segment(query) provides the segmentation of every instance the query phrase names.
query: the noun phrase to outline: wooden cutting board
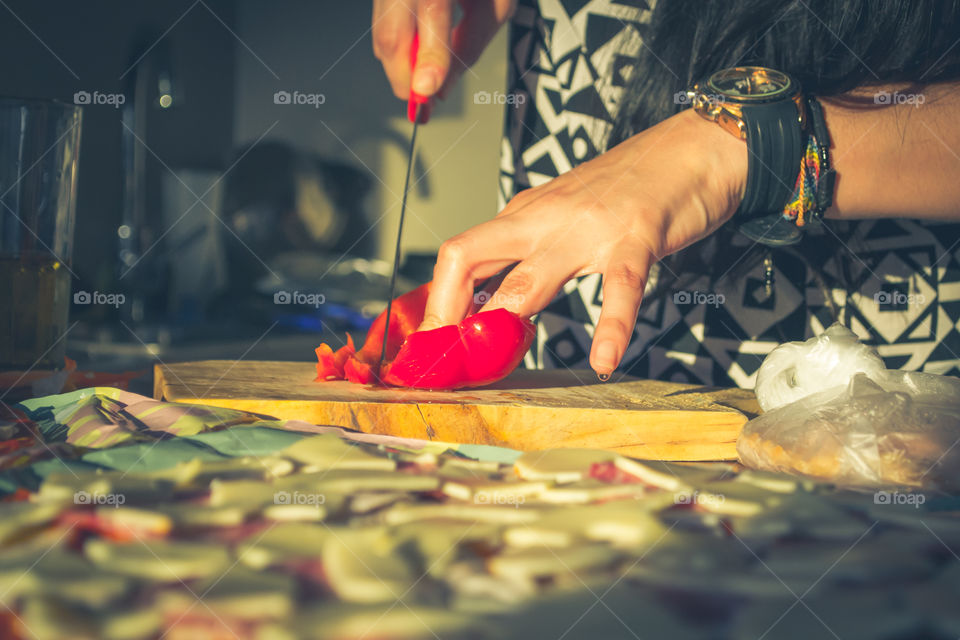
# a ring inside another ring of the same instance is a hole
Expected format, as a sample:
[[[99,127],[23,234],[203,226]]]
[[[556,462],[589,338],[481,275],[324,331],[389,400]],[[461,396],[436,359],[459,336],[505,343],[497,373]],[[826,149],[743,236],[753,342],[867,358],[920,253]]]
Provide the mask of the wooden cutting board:
[[[602,384],[591,370],[518,371],[494,386],[456,391],[429,391],[365,387],[344,381],[314,383],[315,367],[310,363],[254,361],[200,361],[155,366],[154,398],[165,400],[228,407],[275,417],[350,428],[364,432],[460,443],[493,445],[525,450],[571,447],[604,448],[637,458],[673,460],[735,460],[735,442],[744,422],[760,411],[751,390],[721,389],[667,382],[627,378]]]

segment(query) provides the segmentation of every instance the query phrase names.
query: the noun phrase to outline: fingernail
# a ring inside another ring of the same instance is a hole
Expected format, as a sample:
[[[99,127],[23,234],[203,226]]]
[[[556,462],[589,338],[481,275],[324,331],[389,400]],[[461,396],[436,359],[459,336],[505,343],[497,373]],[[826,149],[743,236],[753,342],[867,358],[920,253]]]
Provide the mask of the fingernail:
[[[598,346],[595,361],[595,371],[601,376],[610,374],[616,368],[617,362],[617,349],[615,344],[611,341],[603,341]]]
[[[433,95],[439,87],[441,82],[440,76],[436,69],[431,67],[421,67],[415,71],[412,82],[412,88],[414,92],[423,95]]]

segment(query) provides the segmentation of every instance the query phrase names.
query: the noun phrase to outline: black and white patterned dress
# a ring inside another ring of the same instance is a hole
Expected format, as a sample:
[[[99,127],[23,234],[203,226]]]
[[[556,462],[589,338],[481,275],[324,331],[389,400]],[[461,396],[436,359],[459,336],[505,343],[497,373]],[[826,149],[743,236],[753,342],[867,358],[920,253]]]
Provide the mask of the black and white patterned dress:
[[[899,218],[851,222],[828,221],[824,243],[837,248],[819,256],[799,255],[794,251],[774,251],[775,283],[772,295],[767,295],[762,264],[730,270],[730,275],[715,282],[707,275],[716,271],[709,258],[721,251],[742,255],[751,243],[742,237],[710,238],[691,249],[706,257],[705,268],[677,275],[682,287],[666,295],[645,297],[629,348],[618,371],[651,378],[716,385],[752,387],[762,358],[780,342],[812,337],[838,319],[867,342],[876,346],[889,367],[960,375],[960,225]],[[510,26],[508,84],[519,104],[508,105],[502,149],[499,193],[501,207],[521,189],[542,184],[598,154],[612,126],[621,94],[651,17],[652,2],[632,0],[521,0]],[[593,326],[599,317],[602,299],[600,275],[590,275],[568,282],[559,296],[538,315],[538,336],[525,362],[530,368],[587,367]],[[657,281],[659,268],[655,266],[647,293]]]

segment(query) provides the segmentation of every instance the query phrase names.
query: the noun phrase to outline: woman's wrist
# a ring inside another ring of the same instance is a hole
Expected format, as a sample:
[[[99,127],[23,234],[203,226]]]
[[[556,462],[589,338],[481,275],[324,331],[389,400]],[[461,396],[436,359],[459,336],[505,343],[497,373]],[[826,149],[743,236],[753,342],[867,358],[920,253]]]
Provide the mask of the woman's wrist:
[[[656,259],[661,259],[709,235],[729,220],[740,204],[745,190],[747,171],[747,148],[743,142],[691,110],[685,110],[636,135],[591,162],[604,166],[622,177],[615,179],[626,187],[629,174],[635,177],[629,193],[619,204],[625,219],[632,220],[630,234],[645,238],[645,243]]]
[[[697,148],[693,159],[705,173],[707,196],[716,204],[708,204],[706,208],[715,209],[714,219],[718,222],[717,226],[730,219],[740,204],[745,194],[748,168],[748,149],[744,141],[733,136],[713,122],[706,120],[689,108],[675,116],[689,132]]]

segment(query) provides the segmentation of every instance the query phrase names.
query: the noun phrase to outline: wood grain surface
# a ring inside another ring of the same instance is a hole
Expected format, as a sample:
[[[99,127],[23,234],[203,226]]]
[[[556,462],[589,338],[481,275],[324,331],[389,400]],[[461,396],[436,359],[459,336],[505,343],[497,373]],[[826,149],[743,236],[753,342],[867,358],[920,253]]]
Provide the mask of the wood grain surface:
[[[501,382],[484,388],[453,391],[435,391],[366,387],[342,381],[316,383],[313,363],[254,361],[210,361],[156,365],[154,395],[157,399],[234,408],[283,419],[294,419],[374,433],[450,442],[493,445],[525,450],[571,447],[603,448],[636,458],[674,460],[735,460],[735,441],[744,422],[760,411],[751,390],[721,389],[659,381],[626,378],[601,384],[592,371],[549,370],[539,371],[519,370]]]

